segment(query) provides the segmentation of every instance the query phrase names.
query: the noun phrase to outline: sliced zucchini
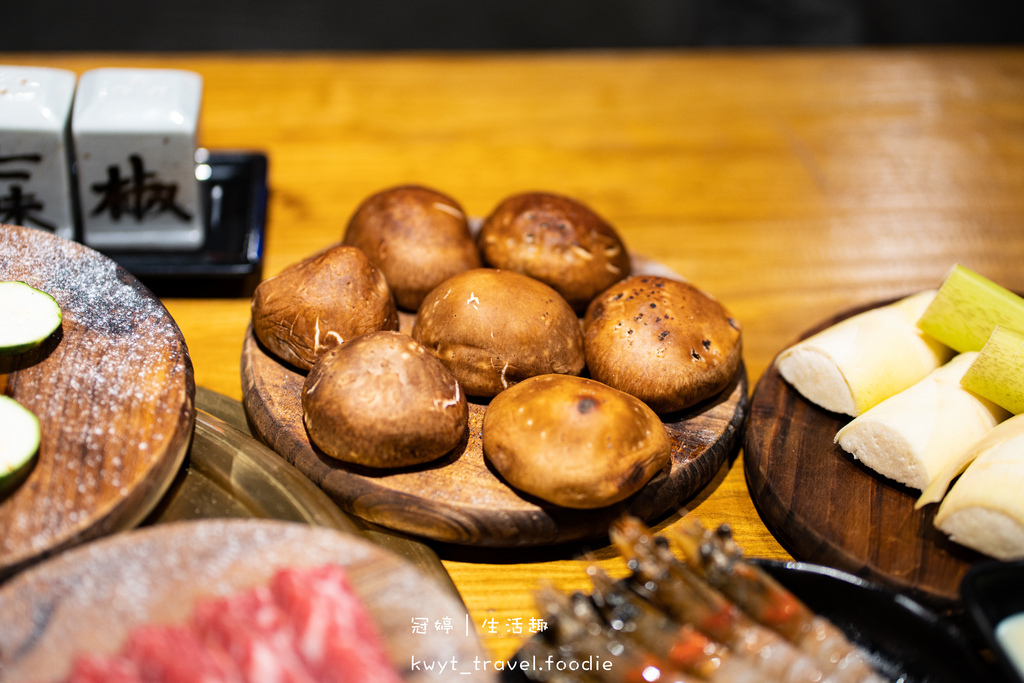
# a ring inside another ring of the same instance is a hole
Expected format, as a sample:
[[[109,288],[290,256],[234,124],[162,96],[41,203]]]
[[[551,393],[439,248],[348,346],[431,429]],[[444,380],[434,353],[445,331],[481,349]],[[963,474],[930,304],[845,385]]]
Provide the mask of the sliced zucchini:
[[[31,469],[40,444],[41,434],[39,422],[35,415],[15,400],[5,395],[0,395],[0,433],[3,437],[0,441],[0,494],[21,482]]]
[[[59,304],[48,294],[20,281],[0,281],[0,355],[11,355],[27,351],[41,344],[62,324],[62,314]]]

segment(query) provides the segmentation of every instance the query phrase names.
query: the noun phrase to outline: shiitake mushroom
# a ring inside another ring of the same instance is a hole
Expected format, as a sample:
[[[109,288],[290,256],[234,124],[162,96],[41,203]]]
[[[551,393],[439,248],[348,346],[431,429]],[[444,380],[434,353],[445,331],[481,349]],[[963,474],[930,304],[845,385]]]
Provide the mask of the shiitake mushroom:
[[[741,327],[720,302],[688,283],[659,276],[633,276],[610,287],[592,301],[584,318],[586,363],[591,377],[639,398],[660,414],[684,409],[713,396],[728,386],[741,361]]]
[[[433,290],[422,302],[412,331],[413,337],[439,358],[470,395],[490,397],[531,376],[553,373],[579,375],[584,366],[583,339],[579,321],[572,309],[556,291],[539,281],[511,271],[491,269],[473,269],[450,278]]]
[[[630,275],[630,260],[625,246],[614,228],[586,205],[574,199],[550,193],[530,192],[511,196],[502,201],[486,219],[478,236],[478,244],[486,263],[492,267],[516,271],[546,283],[560,293],[577,312],[582,314],[593,297],[616,282]]]
[[[327,455],[343,461],[372,467],[391,468],[417,464],[436,459],[454,449],[464,437],[468,422],[468,403],[457,381],[434,356],[409,336],[398,332],[382,331],[360,336],[324,354],[311,369],[304,383],[301,397],[306,428],[311,440]]]
[[[415,311],[427,293],[443,281],[460,272],[481,266],[482,262],[462,207],[452,198],[434,189],[413,185],[391,187],[365,199],[350,218],[342,243],[360,248],[383,273],[401,310]]]
[[[634,397],[590,379],[563,375],[541,375],[526,380],[492,398],[483,420],[483,447],[485,455],[497,471],[515,488],[557,505],[572,508],[597,508],[619,502],[636,492],[670,462],[671,443],[662,422],[650,408]]]
[[[383,274],[368,259],[362,251],[354,247],[341,245],[331,247],[285,269],[277,275],[263,281],[256,288],[251,304],[253,332],[261,343],[278,358],[303,370],[309,370],[320,355],[358,335],[380,330],[397,330],[399,323],[394,300]]]

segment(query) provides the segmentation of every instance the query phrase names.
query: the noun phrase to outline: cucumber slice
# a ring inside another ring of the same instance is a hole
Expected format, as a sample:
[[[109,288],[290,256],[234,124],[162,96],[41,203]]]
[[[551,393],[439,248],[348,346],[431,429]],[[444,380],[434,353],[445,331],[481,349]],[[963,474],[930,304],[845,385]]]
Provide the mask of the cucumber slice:
[[[52,296],[21,281],[0,282],[0,355],[11,355],[30,350],[45,341],[62,324],[62,313],[60,307]]]
[[[0,494],[21,482],[31,469],[40,444],[41,434],[39,422],[35,415],[12,398],[0,394],[0,433],[3,437],[0,441]]]

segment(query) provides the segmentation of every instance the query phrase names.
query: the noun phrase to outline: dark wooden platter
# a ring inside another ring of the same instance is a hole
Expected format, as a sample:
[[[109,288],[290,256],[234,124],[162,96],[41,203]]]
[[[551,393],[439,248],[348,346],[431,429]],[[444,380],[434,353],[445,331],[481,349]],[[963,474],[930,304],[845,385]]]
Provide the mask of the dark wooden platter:
[[[466,610],[456,597],[422,575],[414,565],[362,538],[336,530],[277,520],[233,519],[176,522],[118,534],[77,548],[19,574],[0,590],[0,680],[5,682],[58,680],[66,675],[76,652],[117,653],[133,627],[146,623],[180,624],[193,612],[195,601],[214,596],[230,595],[266,582],[280,568],[317,566],[329,563],[344,565],[354,589],[372,615],[392,660],[407,682],[467,680],[458,672],[410,671],[411,658],[458,662],[461,670],[472,670],[474,657],[486,658],[472,623],[467,623]],[[412,631],[413,619],[425,619],[430,623],[423,634]],[[473,671],[473,680],[492,681],[491,672]],[[435,622],[451,623],[450,631],[435,629]]]
[[[195,417],[193,369],[182,334],[162,304],[131,275],[94,250],[39,230],[0,225],[0,280],[21,280],[52,295],[63,309],[62,328],[38,349],[21,355],[0,357],[0,379],[6,393],[28,407],[41,421],[42,441],[33,471],[16,489],[0,496],[0,580],[32,562],[86,540],[136,525],[154,506],[170,484],[187,450]]]
[[[796,558],[845,570],[911,596],[944,611],[957,607],[961,579],[983,556],[950,541],[932,525],[937,504],[915,511],[914,506],[920,492],[896,483],[863,466],[834,443],[834,435],[851,417],[827,411],[808,401],[782,379],[773,363],[762,376],[754,391],[744,442],[745,473],[750,494],[766,526]],[[855,314],[888,302],[882,302],[850,310],[831,318],[802,334],[800,340]]]
[[[746,369],[742,366],[730,386],[718,396],[690,410],[666,417],[665,423],[673,442],[672,465],[658,474],[642,490],[622,503],[597,510],[573,510],[554,506],[511,489],[488,465],[482,452],[481,429],[486,403],[470,403],[469,439],[456,450],[437,461],[422,466],[389,472],[348,465],[330,458],[310,443],[302,419],[300,394],[305,375],[276,359],[257,342],[250,328],[244,341],[241,366],[244,404],[257,436],[327,492],[344,509],[381,526],[439,541],[493,547],[536,546],[602,536],[611,521],[625,511],[646,520],[674,510],[702,489],[714,476],[736,445],[746,416],[748,399]],[[634,272],[669,274],[661,265],[636,259]],[[412,315],[402,317],[402,331],[411,330]]]

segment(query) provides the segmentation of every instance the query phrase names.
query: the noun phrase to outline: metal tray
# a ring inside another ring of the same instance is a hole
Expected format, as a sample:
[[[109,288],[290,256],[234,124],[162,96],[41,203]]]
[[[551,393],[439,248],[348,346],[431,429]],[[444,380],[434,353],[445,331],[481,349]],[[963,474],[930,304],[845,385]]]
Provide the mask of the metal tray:
[[[241,403],[199,386],[196,393],[197,414],[193,439],[185,463],[167,493],[143,524],[150,525],[194,519],[223,518],[264,518],[298,522],[331,528],[361,536],[409,560],[425,574],[457,596],[458,591],[435,552],[424,544],[398,533],[383,529],[345,513],[306,477],[271,450],[250,436]]]

